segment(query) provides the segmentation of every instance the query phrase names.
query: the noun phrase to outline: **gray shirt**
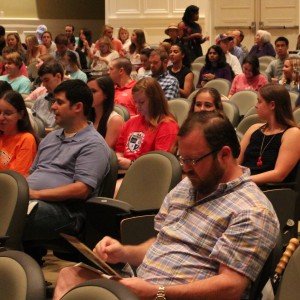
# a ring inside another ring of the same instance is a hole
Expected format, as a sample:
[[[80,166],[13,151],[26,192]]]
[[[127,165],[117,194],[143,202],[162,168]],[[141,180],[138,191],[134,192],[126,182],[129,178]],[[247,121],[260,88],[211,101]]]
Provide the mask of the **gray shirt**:
[[[89,123],[89,126],[79,131],[73,136],[65,139],[63,129],[59,129],[48,134],[40,143],[36,157],[30,171],[30,174],[27,179],[30,187],[35,190],[51,189],[56,187],[63,186],[79,181],[85,183],[93,189],[92,196],[96,196],[103,180],[109,169],[110,150],[102,136],[97,132],[92,123]]]

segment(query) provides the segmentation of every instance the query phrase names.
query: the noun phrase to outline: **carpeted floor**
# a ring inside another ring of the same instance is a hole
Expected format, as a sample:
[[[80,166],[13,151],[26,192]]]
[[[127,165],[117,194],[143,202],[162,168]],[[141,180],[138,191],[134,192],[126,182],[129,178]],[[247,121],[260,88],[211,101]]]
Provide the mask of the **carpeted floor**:
[[[44,275],[45,279],[50,285],[50,283],[52,284],[47,287],[47,299],[52,299],[52,297],[56,282],[59,271],[64,267],[73,265],[76,263],[72,262],[66,261],[59,259],[53,255],[51,251],[48,251],[47,255],[44,258],[45,261],[42,268]]]

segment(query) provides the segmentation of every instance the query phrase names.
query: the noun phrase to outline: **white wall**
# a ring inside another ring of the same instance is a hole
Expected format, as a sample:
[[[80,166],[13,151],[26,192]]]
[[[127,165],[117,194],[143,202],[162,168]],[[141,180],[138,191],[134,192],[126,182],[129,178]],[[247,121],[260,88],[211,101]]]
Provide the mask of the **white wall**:
[[[131,33],[133,29],[143,29],[146,35],[147,44],[157,45],[167,37],[164,32],[165,28],[171,23],[178,23],[180,22],[186,7],[192,4],[200,7],[200,14],[199,23],[202,27],[204,34],[210,30],[207,30],[206,17],[206,13],[209,5],[209,1],[201,0],[190,1],[184,0],[130,0],[126,1],[120,0],[105,0],[105,23],[111,25],[116,29],[114,34],[116,37],[118,28],[121,26],[127,27]]]

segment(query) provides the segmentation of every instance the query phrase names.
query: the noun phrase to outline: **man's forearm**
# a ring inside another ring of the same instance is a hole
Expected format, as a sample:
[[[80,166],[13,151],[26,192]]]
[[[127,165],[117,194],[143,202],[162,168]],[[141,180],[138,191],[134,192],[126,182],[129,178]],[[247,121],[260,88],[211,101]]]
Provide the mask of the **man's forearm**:
[[[124,263],[128,262],[130,265],[135,266],[139,266],[142,262],[144,258],[146,253],[150,246],[154,243],[155,239],[156,238],[152,238],[139,245],[135,246],[129,246],[131,245],[124,246],[125,248],[125,252]]]
[[[35,199],[47,201],[51,202],[55,202],[64,201],[70,199],[80,199],[78,200],[86,199],[89,195],[91,191],[91,188],[87,185],[81,182],[76,182],[71,184],[51,189],[38,190],[34,190],[30,189],[30,199]]]

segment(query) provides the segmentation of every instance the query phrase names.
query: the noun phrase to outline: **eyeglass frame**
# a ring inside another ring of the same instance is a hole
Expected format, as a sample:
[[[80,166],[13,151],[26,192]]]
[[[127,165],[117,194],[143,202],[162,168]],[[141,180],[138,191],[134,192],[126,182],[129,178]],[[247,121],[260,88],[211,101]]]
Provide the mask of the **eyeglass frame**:
[[[0,112],[0,115],[3,115],[3,117],[8,118],[17,113],[18,113],[18,111],[12,112],[2,111],[4,112]]]
[[[183,165],[186,164],[193,166],[197,165],[199,162],[210,155],[211,155],[219,151],[221,149],[215,149],[206,154],[199,157],[200,158],[192,159],[187,159],[183,158],[180,154],[178,157],[179,162],[181,166],[185,166]]]

